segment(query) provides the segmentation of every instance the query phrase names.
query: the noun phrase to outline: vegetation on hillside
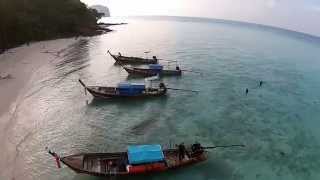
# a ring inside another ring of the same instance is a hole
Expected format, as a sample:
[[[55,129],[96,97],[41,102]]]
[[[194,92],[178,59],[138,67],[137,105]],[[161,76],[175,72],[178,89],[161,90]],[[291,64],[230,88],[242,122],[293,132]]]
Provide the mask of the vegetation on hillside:
[[[79,0],[0,0],[0,51],[17,45],[34,41],[70,36],[85,35],[92,35],[97,29],[97,21],[102,15],[95,10],[87,8],[87,6]]]

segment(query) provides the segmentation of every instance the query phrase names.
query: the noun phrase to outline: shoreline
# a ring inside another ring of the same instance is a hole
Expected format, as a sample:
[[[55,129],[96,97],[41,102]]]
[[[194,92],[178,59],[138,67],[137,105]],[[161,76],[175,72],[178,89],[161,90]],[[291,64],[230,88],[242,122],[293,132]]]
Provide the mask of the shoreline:
[[[26,94],[34,82],[34,78],[37,74],[38,70],[49,64],[56,59],[59,58],[59,54],[82,39],[107,33],[113,31],[106,26],[102,25],[98,25],[94,27],[88,27],[81,29],[81,35],[68,35],[61,37],[56,37],[48,40],[34,41],[29,43],[19,44],[0,53],[0,123],[0,143],[4,146],[3,151],[0,155],[0,179],[18,179],[23,178],[19,172],[23,172],[23,156],[19,155],[20,153],[21,145],[24,141],[33,132],[29,132],[26,134],[18,134],[22,137],[12,137],[15,133],[15,128],[21,123],[18,117],[20,112],[19,107],[24,101]]]
[[[7,52],[11,53],[10,52],[10,50],[24,46],[29,46],[29,44],[32,44],[45,41],[49,41],[62,39],[75,38],[77,39],[79,37],[90,37],[104,34],[110,32],[114,31],[108,28],[108,27],[113,25],[117,25],[117,24],[111,24],[107,26],[103,26],[99,24],[95,25],[97,26],[91,27],[84,27],[80,29],[78,33],[66,34],[59,34],[55,36],[54,36],[39,40],[35,40],[28,42],[24,42],[22,43],[9,46],[7,49],[1,49],[0,47],[0,55],[4,54]],[[120,25],[123,23],[119,23],[118,25]]]
[[[77,42],[78,40],[74,38],[66,38],[62,39],[59,39],[47,41],[41,41],[29,44],[30,45],[22,45],[18,47],[10,49],[4,53],[0,55],[0,77],[6,74],[10,76],[9,78],[0,79],[0,94],[1,99],[0,104],[0,142],[4,147],[2,152],[0,155],[0,179],[13,179],[17,178],[15,172],[17,171],[16,166],[12,166],[12,164],[19,164],[19,160],[16,159],[19,152],[17,149],[20,141],[17,142],[10,140],[10,132],[13,132],[17,123],[19,123],[15,117],[19,109],[19,104],[23,101],[25,94],[30,86],[32,85],[32,77],[35,76],[39,69],[43,66],[57,58],[54,53],[58,53],[63,51],[71,45]]]
[[[10,89],[10,93],[19,94],[18,89],[22,89],[32,75],[34,70],[38,68],[44,64],[49,62],[53,58],[52,54],[45,52],[57,52],[61,51],[61,47],[64,46],[66,47],[77,41],[75,38],[63,38],[59,39],[35,42],[28,45],[21,45],[17,47],[9,49],[7,51],[0,55],[0,93]],[[5,93],[1,93],[0,112],[0,117],[8,108],[11,101],[7,101],[4,99],[12,99],[12,96]],[[6,96],[3,95],[6,94]]]
[[[122,25],[126,25],[129,23],[107,23],[102,22],[98,23],[98,26],[102,25],[106,27],[113,26]]]
[[[55,40],[72,38],[76,38],[76,39],[81,36],[82,37],[90,37],[105,34],[113,31],[113,30],[108,28],[111,26],[126,25],[129,23],[107,23],[99,22],[101,23],[97,23],[96,26],[92,27],[83,27],[79,29],[79,33],[67,34],[62,35],[62,34],[52,37],[40,40],[36,40],[13,45],[6,49],[1,49],[0,47],[0,56],[5,53],[8,52],[10,53],[10,50],[13,49],[23,46],[27,45],[27,46],[31,43],[36,43],[46,41],[50,41]],[[2,80],[1,71],[0,73],[0,80]]]

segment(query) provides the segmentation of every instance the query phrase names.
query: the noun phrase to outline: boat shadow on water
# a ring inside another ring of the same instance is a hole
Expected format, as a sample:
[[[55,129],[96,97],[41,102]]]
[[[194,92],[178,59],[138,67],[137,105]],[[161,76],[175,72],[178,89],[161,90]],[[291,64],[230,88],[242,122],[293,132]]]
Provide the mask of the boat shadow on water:
[[[135,80],[140,79],[141,81],[141,78],[148,78],[148,76],[146,76],[144,77],[140,75],[128,74],[126,78],[126,80]],[[182,78],[181,76],[168,76],[170,77],[166,76],[168,77],[164,76],[160,76],[161,81],[162,80],[169,79],[174,80],[178,80]],[[150,75],[149,77],[151,77]]]
[[[76,174],[73,179],[74,180],[137,180],[146,179],[150,180],[163,179],[179,179],[183,178],[184,179],[188,179],[191,177],[200,176],[205,177],[210,179],[206,173],[212,172],[212,170],[210,169],[207,170],[210,171],[203,174],[204,172],[199,169],[202,169],[205,165],[206,167],[206,162],[201,162],[203,163],[196,164],[192,166],[188,166],[183,168],[174,169],[163,172],[157,172],[153,174],[143,174],[132,176],[115,176],[97,177],[84,174]],[[210,175],[213,177],[220,177],[222,176],[216,175]]]
[[[124,107],[129,107],[138,106],[136,107],[142,106],[148,103],[152,103],[156,102],[161,104],[165,104],[169,98],[168,95],[164,95],[166,96],[155,97],[141,98],[114,98],[104,99],[94,98],[90,101],[92,102],[88,102],[88,106],[93,107],[103,106],[110,105],[120,105]]]

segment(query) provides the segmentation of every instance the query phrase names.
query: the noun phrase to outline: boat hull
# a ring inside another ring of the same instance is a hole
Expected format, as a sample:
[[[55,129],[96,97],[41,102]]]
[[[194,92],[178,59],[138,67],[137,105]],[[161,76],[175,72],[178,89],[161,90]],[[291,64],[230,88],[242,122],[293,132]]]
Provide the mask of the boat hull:
[[[124,68],[130,75],[139,76],[147,77],[156,76],[158,74],[161,76],[180,76],[182,75],[182,71],[180,70],[161,70],[159,73],[155,72],[150,69],[134,68],[124,67]]]
[[[147,92],[141,93],[143,94],[131,95],[123,95],[116,92],[118,91],[109,92],[105,92],[97,91],[96,89],[100,87],[86,87],[86,90],[95,98],[102,99],[119,98],[140,98],[157,97],[166,95],[166,89],[161,90],[159,89],[154,89],[154,91]]]
[[[60,159],[64,164],[77,173],[84,174],[101,177],[124,176],[137,176],[142,175],[159,173],[172,170],[181,168],[199,163],[207,160],[207,153],[204,152],[200,155],[195,156],[181,160],[178,159],[178,150],[163,150],[166,161],[161,163],[157,163],[144,165],[138,165],[141,167],[136,167],[135,171],[128,170],[128,167],[123,167],[117,166],[114,171],[111,165],[107,162],[119,162],[119,160],[126,158],[126,152],[114,153],[106,153],[84,154],[75,155],[64,157]],[[159,164],[163,164],[163,166],[159,166]]]
[[[140,98],[157,97],[166,95],[167,89],[164,85],[159,87],[160,88],[149,88],[145,89],[145,87],[142,92],[134,93],[121,93],[119,89],[119,88],[114,87],[94,86],[87,86],[79,79],[80,84],[85,88],[85,91],[87,91],[95,98],[103,99],[116,98]]]
[[[116,62],[116,63],[123,64],[157,64],[158,62],[158,60],[156,59],[148,59],[136,57],[129,57],[116,55],[110,54]]]

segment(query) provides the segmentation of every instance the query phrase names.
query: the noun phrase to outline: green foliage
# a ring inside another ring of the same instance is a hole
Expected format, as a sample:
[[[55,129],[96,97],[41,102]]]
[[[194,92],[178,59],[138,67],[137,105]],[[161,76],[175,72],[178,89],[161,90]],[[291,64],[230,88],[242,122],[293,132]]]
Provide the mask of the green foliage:
[[[95,29],[97,20],[102,17],[96,10],[87,8],[87,6],[79,0],[0,0],[0,50],[8,48],[27,42],[67,36],[78,35],[85,34],[84,30]]]

